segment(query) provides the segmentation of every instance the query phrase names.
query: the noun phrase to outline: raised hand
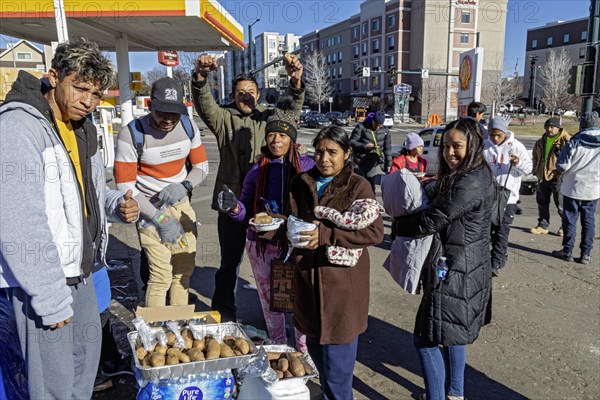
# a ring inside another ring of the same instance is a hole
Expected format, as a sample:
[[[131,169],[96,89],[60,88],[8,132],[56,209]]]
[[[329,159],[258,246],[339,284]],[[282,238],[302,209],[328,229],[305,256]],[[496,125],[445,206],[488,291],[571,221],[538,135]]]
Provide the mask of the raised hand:
[[[139,207],[137,201],[132,198],[133,192],[130,188],[125,194],[122,201],[119,206],[119,211],[122,219],[126,222],[135,222],[139,215]]]
[[[221,191],[218,195],[218,200],[219,208],[223,211],[228,211],[232,210],[235,212],[238,207],[238,201],[234,193],[229,189],[227,185],[224,184]]]
[[[195,71],[197,75],[197,80],[203,80],[211,72],[218,68],[215,57],[211,55],[207,54],[203,54],[199,56],[199,57],[196,63],[196,67]]]

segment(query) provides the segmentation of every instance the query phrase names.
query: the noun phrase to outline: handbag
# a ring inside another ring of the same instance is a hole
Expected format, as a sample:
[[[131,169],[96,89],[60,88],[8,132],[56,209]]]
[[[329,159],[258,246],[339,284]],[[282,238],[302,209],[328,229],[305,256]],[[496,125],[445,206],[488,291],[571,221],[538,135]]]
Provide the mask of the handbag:
[[[506,179],[502,187],[498,187],[497,183],[495,184],[496,190],[496,194],[493,205],[492,209],[491,222],[493,226],[501,226],[507,204],[511,191],[508,189],[506,187],[510,174],[512,168],[512,164],[510,164]]]
[[[293,263],[280,260],[271,260],[270,294],[270,310],[274,312],[279,312],[290,313],[294,311],[295,287],[295,268]]]

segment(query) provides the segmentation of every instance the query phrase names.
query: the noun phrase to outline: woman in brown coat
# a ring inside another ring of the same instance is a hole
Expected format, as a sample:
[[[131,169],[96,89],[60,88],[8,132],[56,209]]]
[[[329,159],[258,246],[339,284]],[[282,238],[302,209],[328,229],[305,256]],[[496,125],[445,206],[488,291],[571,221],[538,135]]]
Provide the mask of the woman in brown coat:
[[[327,220],[317,220],[314,213],[315,207],[320,205],[332,208],[343,214],[356,199],[376,199],[368,180],[353,173],[350,141],[345,131],[337,126],[331,126],[320,131],[313,141],[316,167],[297,176],[292,183],[290,191],[290,201],[291,215],[316,224],[317,228],[312,231],[299,233],[308,236],[309,245],[302,249],[296,249],[296,282],[294,323],[298,330],[307,335],[308,350],[319,371],[322,389],[327,399],[351,399],[353,371],[357,352],[358,335],[367,329],[369,297],[369,277],[370,267],[368,247],[380,243],[383,239],[383,222],[380,215],[368,228],[360,230],[344,230]],[[364,249],[354,267],[345,267],[331,263],[327,258],[326,247],[335,245],[351,249]]]

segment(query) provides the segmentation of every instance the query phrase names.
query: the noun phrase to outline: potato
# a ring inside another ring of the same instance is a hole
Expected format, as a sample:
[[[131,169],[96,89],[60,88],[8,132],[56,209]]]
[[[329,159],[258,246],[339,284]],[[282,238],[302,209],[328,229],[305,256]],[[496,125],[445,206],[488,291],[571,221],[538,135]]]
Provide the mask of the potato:
[[[186,338],[190,338],[188,339],[194,340],[193,334],[191,330],[187,328],[181,331],[181,335],[184,339]]]
[[[189,356],[190,361],[204,361],[205,359],[204,353],[199,349],[191,348],[193,349],[188,350],[187,352],[188,358]]]
[[[168,354],[166,358],[166,364],[169,365],[175,365],[179,364],[179,359],[177,355],[175,354]]]
[[[223,343],[227,344],[227,345],[233,349],[234,349],[235,345],[235,342],[236,338],[232,336],[225,336],[223,339]]]
[[[274,360],[278,360],[280,357],[282,353],[276,352],[267,352],[268,360],[270,361]]]
[[[205,346],[205,340],[203,339],[198,339],[194,340],[192,347],[194,349],[204,350]]]
[[[186,354],[182,352],[179,352],[177,355],[178,358],[181,363],[189,363],[191,360],[191,358]]]
[[[144,345],[141,345],[136,348],[136,356],[138,359],[139,360],[143,360],[148,354],[148,353],[143,346]]]
[[[279,370],[277,369],[279,368],[278,361],[274,360],[272,361],[270,361],[270,367],[275,370]]]
[[[221,353],[221,347],[219,343],[214,339],[211,338],[206,345],[206,358],[207,360],[219,358]]]
[[[152,367],[160,367],[165,365],[165,357],[163,354],[157,353],[156,352],[151,355],[150,359],[150,363]]]
[[[238,350],[243,354],[245,355],[249,353],[250,351],[250,347],[248,343],[245,339],[239,337],[235,339],[235,344],[234,348]]]
[[[176,335],[172,332],[170,331],[166,333],[167,341],[167,345],[172,346],[175,344],[176,340]]]
[[[184,347],[185,349],[189,349],[192,348],[194,340],[187,337],[184,337]]]
[[[173,348],[169,348],[166,353],[168,355],[178,355],[176,354],[181,353],[181,349],[179,348],[171,347]]]
[[[223,344],[220,345],[220,357],[222,358],[231,357],[235,355],[232,349],[228,345],[223,343]]]
[[[284,372],[284,378],[291,378],[295,376],[289,371],[291,370],[288,370]]]
[[[289,369],[294,376],[299,377],[304,376],[306,373],[303,365],[301,361],[296,357],[292,355],[288,355],[289,363]]]
[[[288,370],[289,368],[289,360],[286,358],[280,358],[278,361],[278,367],[277,369],[284,372]]]
[[[141,366],[144,367],[151,367],[151,356],[149,353],[141,362]]]
[[[235,349],[233,350],[235,355],[238,356],[243,356],[244,354],[239,351],[240,350]]]
[[[162,345],[158,344],[155,348],[153,353],[155,354],[166,355],[168,347],[166,346],[168,345]]]
[[[277,370],[275,370],[276,374],[278,379],[283,379],[284,375],[284,372]]]
[[[306,360],[302,357],[298,357],[299,360],[301,361],[306,373],[306,375],[310,375],[314,373],[314,370]]]
[[[252,221],[256,224],[272,224],[273,220],[273,218],[267,214],[265,213],[259,213],[254,217],[254,221]]]

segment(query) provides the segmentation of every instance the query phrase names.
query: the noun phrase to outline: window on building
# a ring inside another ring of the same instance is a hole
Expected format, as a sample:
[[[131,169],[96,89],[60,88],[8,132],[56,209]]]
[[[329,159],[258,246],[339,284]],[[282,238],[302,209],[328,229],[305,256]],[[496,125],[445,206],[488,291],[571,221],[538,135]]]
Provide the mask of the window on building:
[[[550,36],[548,37],[547,38],[547,46],[552,46],[553,42],[553,38],[554,37]]]
[[[331,56],[329,53],[326,58],[326,60],[328,64],[331,63]]]
[[[586,41],[587,39],[587,30],[583,31],[581,33],[581,39],[582,41]]]
[[[362,24],[362,34],[365,35],[367,34],[368,30],[368,25],[366,22]]]
[[[584,47],[583,47],[579,49],[579,59],[584,59],[585,57],[586,52],[586,48]]]
[[[536,47],[537,49],[538,43],[537,39],[533,39],[531,44],[531,48],[535,49]]]
[[[17,52],[17,60],[31,60],[32,58],[32,54],[28,52]]]
[[[357,39],[359,36],[359,28],[358,26],[353,28],[353,39]]]
[[[371,67],[374,69],[376,69],[380,67],[380,61],[379,57],[376,57],[371,59]]]
[[[342,76],[342,69],[341,65],[338,69],[338,78],[341,78]]]
[[[353,52],[354,58],[358,58],[359,56],[359,46],[357,45],[353,47]]]
[[[366,42],[363,42],[362,45],[362,55],[366,55],[367,53],[367,46]]]
[[[276,49],[276,42],[275,38],[268,38],[268,49]]]
[[[340,35],[342,34],[338,35],[338,39],[337,43],[340,44],[342,43],[342,35]]]
[[[310,46],[311,51],[314,51],[314,42],[312,42]]]
[[[388,28],[395,27],[396,23],[396,17],[395,15],[391,15],[389,16],[388,17]]]
[[[372,87],[378,87],[380,84],[380,75],[376,75],[372,76]]]
[[[461,23],[467,24],[470,23],[470,12],[466,12],[464,10],[461,14]]]
[[[389,55],[387,58],[387,67],[389,68],[391,66],[395,65],[395,60],[393,55]]]
[[[380,48],[379,39],[374,39],[372,43],[372,52],[374,53],[378,53],[380,52]]]
[[[354,79],[356,80],[353,80],[353,91],[358,91],[358,80]]]
[[[353,66],[353,73],[356,74],[358,73],[358,69],[359,65],[358,63],[354,63]]]
[[[342,51],[338,52],[338,61],[341,62],[342,62],[342,52],[340,52]]]
[[[466,33],[461,33],[460,38],[460,43],[463,44],[468,44],[469,42],[469,35]]]
[[[394,37],[393,35],[388,37],[388,50],[393,50],[395,47],[395,35]]]
[[[568,34],[564,34],[563,39],[563,43],[565,44],[569,43],[570,37],[571,36],[567,33]]]
[[[334,53],[332,55],[332,63],[336,63],[337,61],[337,55],[338,54]]]
[[[375,31],[379,31],[380,29],[380,20],[378,19],[376,19],[372,21],[372,30]]]

